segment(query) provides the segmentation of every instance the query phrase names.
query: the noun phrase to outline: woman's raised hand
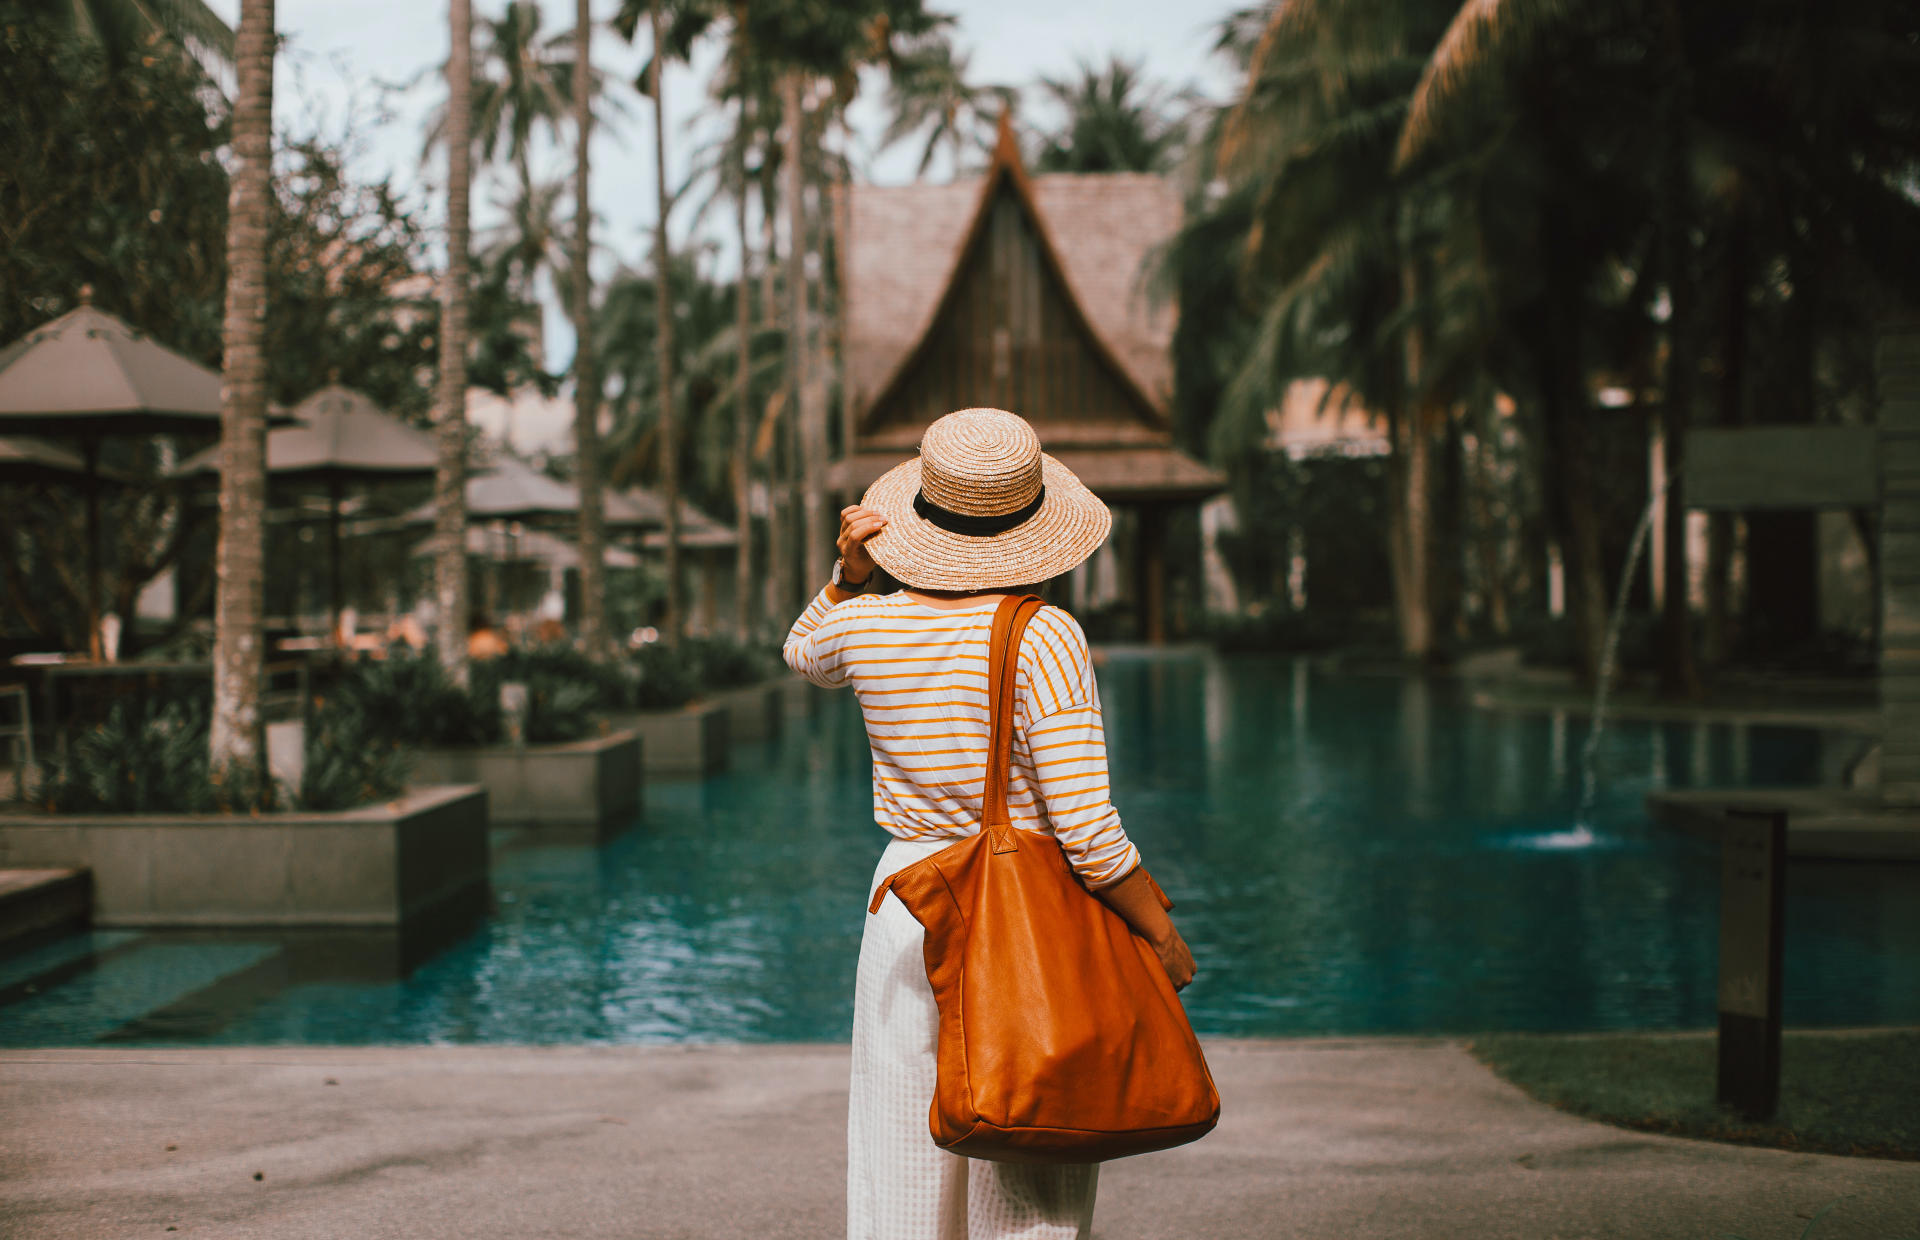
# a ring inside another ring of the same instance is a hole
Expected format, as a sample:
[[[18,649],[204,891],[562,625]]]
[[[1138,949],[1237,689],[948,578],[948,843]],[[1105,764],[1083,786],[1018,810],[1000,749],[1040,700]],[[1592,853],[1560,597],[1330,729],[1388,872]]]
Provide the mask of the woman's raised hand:
[[[887,522],[884,516],[866,507],[855,505],[841,509],[840,528],[836,543],[842,563],[842,576],[857,583],[867,581],[875,569],[875,562],[865,548],[865,541],[884,528]]]

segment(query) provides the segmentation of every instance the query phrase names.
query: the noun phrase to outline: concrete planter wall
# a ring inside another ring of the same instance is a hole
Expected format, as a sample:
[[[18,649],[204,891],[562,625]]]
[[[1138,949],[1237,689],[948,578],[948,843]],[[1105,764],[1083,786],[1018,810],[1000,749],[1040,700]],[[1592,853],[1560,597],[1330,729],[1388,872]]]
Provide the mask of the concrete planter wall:
[[[643,751],[652,748],[629,729],[603,736],[567,743],[423,750],[417,754],[412,781],[419,784],[475,783],[488,793],[490,819],[494,826],[619,829],[632,825],[641,809]]]
[[[683,707],[658,711],[623,712],[609,716],[611,726],[639,734],[645,774],[649,776],[704,776],[726,769],[731,738],[729,709],[713,702],[697,702]]]
[[[786,719],[796,722],[811,722],[818,719],[826,694],[830,692],[796,675],[792,675],[777,682]]]
[[[706,704],[720,706],[728,712],[729,743],[756,743],[778,738],[785,718],[784,694],[781,683],[776,680],[713,693],[702,699]]]
[[[54,815],[0,821],[0,866],[74,866],[92,870],[96,926],[302,926],[399,927],[415,921],[466,922],[484,914],[489,894],[487,796],[473,786],[413,789],[396,800],[351,811],[261,815]]]

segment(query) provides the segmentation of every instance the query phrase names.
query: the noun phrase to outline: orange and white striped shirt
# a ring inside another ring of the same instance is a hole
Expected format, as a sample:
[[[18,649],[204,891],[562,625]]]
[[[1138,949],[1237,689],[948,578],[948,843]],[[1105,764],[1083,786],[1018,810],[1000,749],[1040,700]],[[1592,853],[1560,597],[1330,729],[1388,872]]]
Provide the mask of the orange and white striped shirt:
[[[955,609],[932,608],[901,593],[861,595],[834,605],[823,590],[794,624],[783,649],[789,667],[822,687],[852,686],[861,704],[874,762],[874,816],[881,827],[902,839],[965,837],[980,830],[990,727],[987,666],[990,630],[998,599]],[[1009,815],[1015,826],[1054,834],[1079,877],[1092,889],[1123,879],[1140,861],[1110,800],[1106,746],[1097,690],[1084,632],[1070,614],[1049,604],[1032,616],[1021,641],[1015,689],[1015,727],[1008,792]]]

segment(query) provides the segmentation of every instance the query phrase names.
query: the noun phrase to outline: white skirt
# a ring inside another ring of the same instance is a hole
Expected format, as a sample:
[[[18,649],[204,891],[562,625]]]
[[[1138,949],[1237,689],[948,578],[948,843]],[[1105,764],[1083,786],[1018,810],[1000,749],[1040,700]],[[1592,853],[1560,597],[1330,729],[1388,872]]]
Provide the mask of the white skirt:
[[[937,1005],[925,971],[922,927],[890,892],[877,914],[867,915],[857,973],[849,1105],[848,1240],[1087,1240],[1090,1234],[1098,1165],[1042,1166],[973,1160],[938,1149],[930,1133],[929,1112],[936,1085]],[[885,848],[869,888],[869,898],[886,876],[955,842],[951,839],[894,840]]]

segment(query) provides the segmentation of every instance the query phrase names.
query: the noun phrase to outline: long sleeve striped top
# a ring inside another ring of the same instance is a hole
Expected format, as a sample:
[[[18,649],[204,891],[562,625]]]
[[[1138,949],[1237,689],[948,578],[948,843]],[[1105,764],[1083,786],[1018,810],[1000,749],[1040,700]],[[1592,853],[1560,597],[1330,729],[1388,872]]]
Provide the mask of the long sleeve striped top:
[[[822,687],[852,686],[861,705],[872,753],[875,819],[889,833],[905,839],[964,837],[980,829],[990,726],[987,655],[996,598],[971,607],[943,609],[916,602],[902,593],[861,595],[834,605],[823,590],[795,623],[784,645],[784,659],[794,671]],[[1022,639],[1015,685],[1015,728],[1008,794],[1009,815],[1015,826],[1054,834],[1077,874],[1093,889],[1124,879],[1140,860],[1110,800],[1107,757],[1099,699],[1084,632],[1070,614],[1047,605],[1032,617]]]

